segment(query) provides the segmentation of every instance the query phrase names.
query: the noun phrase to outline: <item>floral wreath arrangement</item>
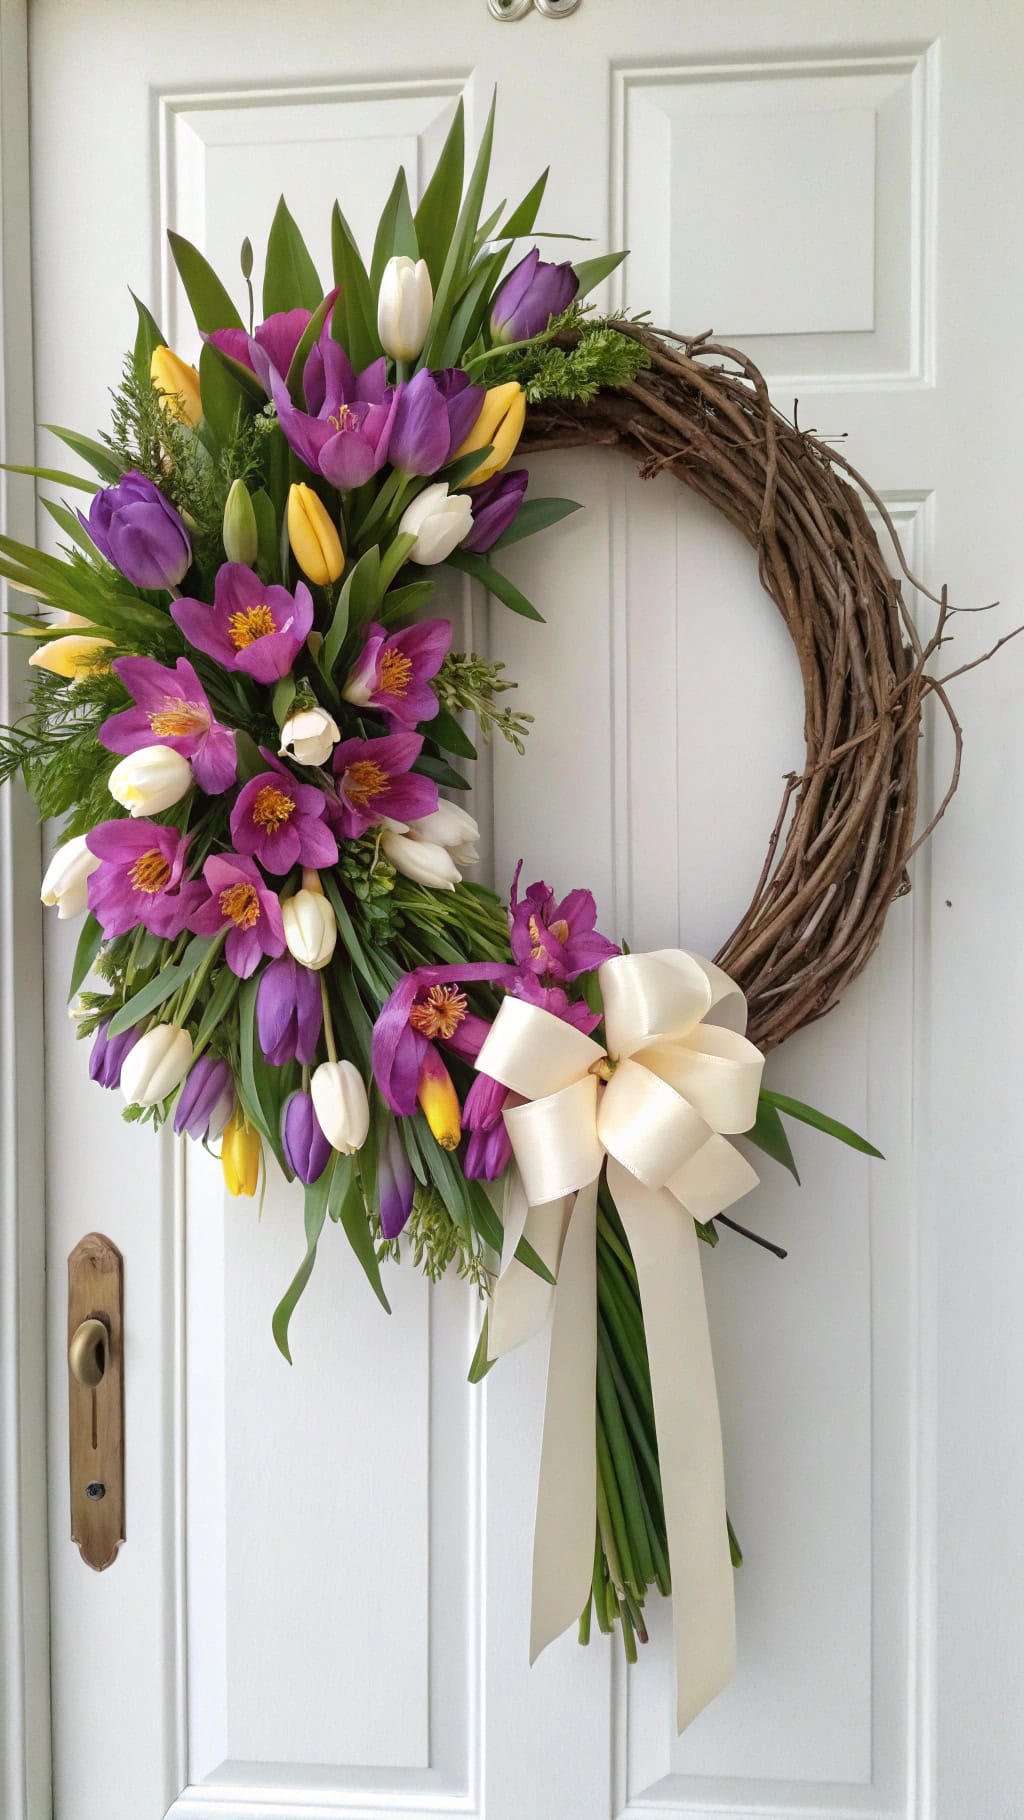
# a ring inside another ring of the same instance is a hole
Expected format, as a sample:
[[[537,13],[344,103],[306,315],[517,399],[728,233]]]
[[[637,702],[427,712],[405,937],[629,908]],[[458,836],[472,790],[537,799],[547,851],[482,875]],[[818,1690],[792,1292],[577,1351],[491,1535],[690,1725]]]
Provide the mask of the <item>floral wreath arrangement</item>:
[[[198,371],[173,354],[144,304],[105,437],[54,431],[98,478],[33,466],[16,470],[91,496],[86,512],[43,500],[64,541],[57,556],[0,539],[0,574],[52,612],[10,616],[35,645],[31,711],[0,738],[0,776],[22,775],[44,815],[66,823],[41,891],[62,918],[85,914],[70,987],[94,1082],[123,1091],[127,1116],[216,1143],[231,1194],[254,1194],[265,1149],[304,1187],[305,1254],[272,1324],[282,1352],[327,1219],[339,1223],[384,1308],[381,1262],[404,1248],[434,1278],[451,1263],[478,1284],[488,1303],[471,1377],[545,1326],[551,1338],[535,1538],[531,1655],[576,1621],[581,1641],[617,1625],[634,1661],[649,1587],[674,1597],[680,1728],[729,1680],[734,1660],[733,1569],[742,1557],[726,1513],[721,1438],[699,1256],[723,1223],[766,1245],[724,1212],[758,1182],[736,1135],[796,1172],[782,1113],[878,1155],[846,1126],[761,1086],[765,1051],[830,1005],[871,954],[914,847],[917,735],[924,696],[945,686],[925,671],[950,608],[925,644],[909,620],[861,501],[878,499],[835,455],[774,412],[759,372],[735,350],[588,313],[583,301],[625,255],[552,265],[534,247],[505,275],[514,242],[533,233],[546,183],[482,220],[494,111],[466,182],[462,105],[416,212],[399,173],[365,264],[339,207],[332,216],[333,286],[327,292],[282,198],[268,238],[261,323],[254,327],[251,245],[241,247],[249,326],[201,253],[173,233],[170,245],[203,342]],[[715,963],[677,950],[632,955],[597,930],[593,896],[512,881],[509,904],[463,875],[476,858],[460,763],[477,756],[466,722],[521,749],[530,718],[507,705],[503,666],[451,649],[452,625],[428,611],[438,564],[472,576],[515,613],[542,617],[500,570],[500,552],[576,509],[567,499],[531,498],[514,453],[585,443],[617,445],[702,492],[748,537],[797,647],[807,699],[805,772],[789,780],[752,904]]]

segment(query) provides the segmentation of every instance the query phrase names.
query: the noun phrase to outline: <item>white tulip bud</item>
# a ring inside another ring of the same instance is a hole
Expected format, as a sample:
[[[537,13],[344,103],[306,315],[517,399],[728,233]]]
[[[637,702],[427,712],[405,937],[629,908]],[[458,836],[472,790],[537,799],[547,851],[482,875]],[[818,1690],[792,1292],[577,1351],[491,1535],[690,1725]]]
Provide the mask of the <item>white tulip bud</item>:
[[[456,865],[462,868],[475,864],[480,859],[476,846],[480,833],[479,827],[474,817],[457,805],[442,799],[437,810],[410,823],[408,832],[418,840],[435,843],[447,849]]]
[[[437,889],[453,889],[461,880],[461,874],[446,848],[435,843],[386,829],[381,838],[381,846],[387,858],[399,873],[423,885]]]
[[[468,494],[449,494],[446,482],[435,482],[417,495],[403,513],[398,529],[400,533],[414,536],[415,540],[407,559],[422,566],[443,562],[469,533],[472,527],[472,509]]]
[[[310,1091],[317,1119],[330,1144],[342,1154],[352,1154],[362,1147],[368,1134],[370,1113],[366,1088],[358,1069],[349,1061],[324,1062],[315,1069],[310,1080]]]
[[[292,757],[299,765],[318,766],[327,763],[334,745],[340,740],[340,731],[334,719],[320,706],[295,708],[288,716],[281,729],[280,755]]]
[[[119,1084],[128,1105],[152,1106],[163,1100],[180,1085],[192,1064],[193,1044],[188,1031],[174,1024],[162,1024],[144,1034],[128,1053],[122,1066]]]
[[[397,255],[389,259],[383,273],[378,300],[378,335],[384,351],[399,360],[412,360],[421,353],[426,337],[434,302],[428,267],[424,260],[413,261],[409,256]]]
[[[153,745],[139,750],[121,759],[110,774],[108,785],[111,795],[135,817],[159,813],[177,803],[192,787],[192,770],[188,760],[169,746]]]
[[[280,904],[286,944],[289,951],[300,964],[314,971],[325,968],[333,954],[337,939],[337,926],[333,908],[318,886],[315,890],[305,886]]]
[[[43,878],[40,895],[44,905],[58,907],[58,918],[63,920],[82,914],[87,908],[87,886],[89,876],[101,862],[88,850],[84,834],[66,841],[55,852]]]

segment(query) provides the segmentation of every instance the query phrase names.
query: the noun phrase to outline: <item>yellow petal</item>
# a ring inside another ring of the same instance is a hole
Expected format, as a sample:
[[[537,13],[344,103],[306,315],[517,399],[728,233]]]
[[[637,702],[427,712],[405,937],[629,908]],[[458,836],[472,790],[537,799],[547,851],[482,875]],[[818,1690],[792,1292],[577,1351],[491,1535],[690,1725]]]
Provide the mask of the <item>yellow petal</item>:
[[[507,464],[519,441],[524,426],[526,405],[525,394],[518,382],[511,381],[487,390],[482,408],[469,433],[451,459],[456,460],[480,448],[490,447],[492,452],[460,485],[476,486],[491,478]]]
[[[430,1047],[422,1064],[417,1087],[417,1097],[432,1134],[441,1147],[452,1151],[458,1146],[461,1135],[461,1108],[453,1082],[437,1050]]]
[[[223,1132],[221,1158],[223,1175],[228,1192],[233,1196],[253,1196],[258,1185],[262,1149],[259,1134],[247,1124],[241,1111],[236,1109]]]
[[[103,637],[72,635],[50,640],[40,645],[29,658],[29,665],[73,681],[107,670],[110,664],[99,656],[100,650],[113,647],[113,641]]]
[[[326,586],[338,579],[343,572],[345,560],[338,532],[322,501],[312,488],[304,483],[295,483],[290,487],[287,505],[287,520],[289,541],[299,567],[307,577],[317,585]]]
[[[195,367],[185,362],[169,348],[161,346],[155,349],[151,357],[150,374],[152,383],[160,394],[163,408],[195,429],[203,416],[199,377]]]

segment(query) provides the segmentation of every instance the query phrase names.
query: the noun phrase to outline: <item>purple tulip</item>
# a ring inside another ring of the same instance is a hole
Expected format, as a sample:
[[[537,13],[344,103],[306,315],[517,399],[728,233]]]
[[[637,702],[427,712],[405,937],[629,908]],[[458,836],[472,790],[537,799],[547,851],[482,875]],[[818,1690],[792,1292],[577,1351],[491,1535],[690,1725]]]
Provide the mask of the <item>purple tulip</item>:
[[[235,1107],[234,1077],[227,1060],[203,1054],[192,1066],[181,1089],[175,1109],[174,1130],[179,1135],[185,1131],[192,1140],[214,1140],[221,1135]]]
[[[434,372],[433,377],[445,403],[449,421],[450,439],[446,460],[450,460],[456,449],[460,447],[478,418],[485,397],[485,388],[471,383],[467,374],[459,368],[449,368]]]
[[[502,1114],[510,1093],[503,1084],[484,1074],[478,1074],[467,1096],[463,1112],[463,1127],[469,1134],[463,1166],[465,1175],[473,1179],[493,1180],[501,1175],[511,1157],[511,1147]]]
[[[155,590],[172,589],[182,580],[192,560],[190,541],[178,513],[149,478],[137,470],[128,470],[116,485],[99,491],[93,498],[87,516],[79,512],[78,517],[100,554],[136,587]]]
[[[160,937],[173,938],[182,932],[205,895],[198,881],[182,881],[189,842],[177,829],[146,819],[105,821],[92,830],[85,839],[88,848],[101,862],[88,878],[88,905],[108,940],[141,925]]]
[[[112,1038],[108,1034],[111,1019],[107,1020],[97,1031],[90,1054],[89,1069],[90,1080],[106,1088],[113,1089],[119,1087],[121,1071],[125,1058],[142,1034],[142,1025],[137,1025]]]
[[[250,978],[264,954],[274,958],[284,953],[285,941],[280,905],[276,893],[267,886],[254,862],[247,857],[228,853],[209,856],[202,872],[209,896],[191,915],[188,926],[195,934],[216,935],[226,929],[225,958],[232,971],[242,979]]]
[[[309,467],[342,492],[361,486],[385,465],[397,399],[387,384],[385,359],[381,358],[357,376],[343,348],[326,331],[311,351],[303,371],[303,384],[308,410],[303,411],[293,404],[283,378],[273,368],[268,375],[283,434],[291,447]]]
[[[439,702],[428,681],[438,673],[451,644],[452,630],[449,620],[426,620],[389,636],[384,627],[372,622],[366,629],[364,647],[342,690],[343,698],[357,706],[373,708],[385,713],[396,726],[411,728],[436,716]]]
[[[193,598],[181,598],[171,603],[171,616],[192,645],[228,669],[242,671],[267,686],[288,674],[313,625],[313,600],[305,583],[298,583],[294,597],[282,586],[265,584],[253,570],[241,563],[222,564],[216,576],[213,606]]]
[[[288,1096],[282,1109],[281,1120],[281,1138],[285,1158],[294,1175],[307,1186],[321,1177],[331,1156],[332,1148],[317,1119],[311,1095],[307,1091],[296,1090]]]
[[[373,1073],[383,1096],[392,1111],[402,1116],[414,1113],[420,1072],[436,1039],[466,1059],[475,1060],[490,1027],[487,1021],[469,1011],[464,995],[456,989],[460,983],[481,981],[510,985],[519,976],[516,969],[503,964],[483,962],[418,968],[403,975],[382,1008],[374,1026],[372,1044]]]
[[[579,281],[570,262],[558,264],[541,261],[539,249],[533,248],[511,272],[494,299],[490,321],[492,338],[501,344],[529,340],[546,329],[551,318],[565,310],[575,297],[579,287]]]
[[[525,469],[500,472],[471,491],[473,527],[469,536],[463,540],[462,549],[472,553],[483,553],[491,549],[516,518],[527,488],[529,476]]]
[[[393,1120],[388,1120],[385,1139],[378,1147],[377,1181],[381,1227],[384,1238],[389,1240],[397,1237],[405,1226],[412,1208],[415,1189],[415,1178],[399,1132]]]
[[[323,820],[328,802],[321,788],[300,783],[264,748],[260,748],[271,768],[248,781],[239,793],[229,821],[235,849],[242,854],[255,856],[268,872],[284,875],[296,864],[317,869],[334,866],[338,859],[337,841]]]
[[[516,868],[510,896],[510,944],[516,961],[529,972],[559,981],[569,981],[620,953],[620,949],[596,931],[596,907],[592,892],[576,889],[563,900],[557,902],[551,889],[541,881],[531,885],[521,901],[518,896],[518,884],[522,866],[521,860]]]
[[[216,721],[208,699],[192,665],[182,657],[172,670],[144,656],[115,659],[112,669],[138,705],[108,718],[99,729],[98,740],[108,750],[126,756],[154,743],[166,745],[191,761],[195,781],[208,795],[220,794],[234,784],[238,765],[233,732]]]
[[[484,397],[484,388],[471,385],[466,373],[457,368],[435,373],[424,369],[396,390],[395,413],[390,435],[388,458],[393,465],[409,475],[433,475],[446,464],[454,450],[460,446],[478,416]]]
[[[271,389],[270,368],[274,369],[282,379],[287,377],[294,356],[311,320],[311,311],[298,307],[288,311],[273,314],[257,327],[251,336],[242,328],[225,328],[206,333],[203,339],[256,374],[269,394]],[[329,334],[332,311],[329,307],[325,322],[325,330]],[[336,287],[329,295],[331,306],[339,293]]]
[[[307,1066],[314,1061],[322,1027],[322,998],[318,975],[300,964],[290,954],[286,953],[269,963],[261,975],[257,994],[256,1013],[260,1047],[266,1061],[279,1067],[293,1060]]]
[[[409,823],[438,809],[438,787],[428,778],[411,771],[422,750],[423,738],[405,731],[371,740],[351,739],[337,745],[332,756],[338,799],[327,809],[343,838],[357,838],[386,817]]]

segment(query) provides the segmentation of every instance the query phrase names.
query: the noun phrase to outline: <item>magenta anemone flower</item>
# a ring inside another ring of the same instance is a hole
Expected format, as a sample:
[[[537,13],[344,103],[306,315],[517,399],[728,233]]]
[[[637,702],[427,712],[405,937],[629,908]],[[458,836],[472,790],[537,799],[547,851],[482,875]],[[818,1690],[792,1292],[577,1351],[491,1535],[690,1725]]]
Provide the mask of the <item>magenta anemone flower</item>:
[[[438,673],[450,646],[453,628],[448,620],[427,620],[389,636],[383,627],[373,622],[366,629],[364,647],[342,690],[344,698],[355,705],[371,707],[385,713],[396,725],[411,728],[436,716],[439,704],[427,681]]]
[[[177,829],[144,819],[110,821],[98,825],[87,835],[86,846],[101,862],[88,878],[88,905],[108,940],[141,925],[161,937],[176,937],[185,927],[205,892],[198,881],[182,881],[189,841]]]
[[[363,485],[387,460],[395,406],[395,393],[387,386],[385,361],[381,358],[357,376],[340,344],[326,333],[313,348],[303,370],[303,386],[308,409],[303,412],[292,402],[283,378],[277,371],[270,371],[271,390],[285,439],[306,464],[342,492]]]
[[[418,968],[404,975],[383,1006],[374,1026],[372,1045],[373,1072],[385,1100],[395,1114],[408,1115],[416,1110],[417,1087],[422,1069],[435,1041],[443,1042],[456,1053],[474,1060],[490,1028],[486,1020],[470,1012],[460,984],[480,981],[510,985],[517,975],[517,969],[494,962]]]
[[[188,597],[171,602],[171,616],[192,645],[228,669],[242,671],[267,686],[288,674],[314,623],[312,598],[304,582],[298,583],[294,597],[282,586],[264,584],[253,570],[240,563],[223,563],[216,577],[214,606]]]
[[[493,1180],[501,1175],[510,1158],[511,1148],[502,1114],[506,1106],[520,1104],[520,1097],[489,1076],[477,1074],[465,1101],[463,1124],[469,1135],[464,1162],[466,1177]],[[589,1036],[600,1021],[600,1013],[591,1011],[583,1001],[571,1003],[561,987],[544,987],[534,973],[521,972],[508,987],[512,995],[547,1011]]]
[[[267,871],[283,875],[296,864],[319,869],[338,863],[338,844],[324,820],[328,800],[318,787],[299,783],[264,747],[260,749],[270,768],[247,782],[238,794],[230,819],[231,835],[237,852],[255,856]]]
[[[227,928],[225,956],[228,965],[238,977],[246,979],[254,972],[264,954],[275,958],[284,952],[285,942],[280,906],[277,896],[266,884],[254,862],[247,857],[229,853],[208,857],[202,872],[209,895],[191,915],[188,926],[195,934],[214,935]]]
[[[389,1240],[398,1236],[404,1228],[411,1211],[415,1189],[415,1178],[399,1132],[394,1122],[388,1119],[383,1142],[378,1143],[377,1176],[378,1202],[383,1237]]]
[[[250,335],[242,328],[224,328],[205,333],[203,339],[255,373],[269,394],[271,389],[270,372],[271,367],[283,378],[287,377],[294,356],[311,320],[311,311],[299,307],[270,315]],[[324,327],[330,333],[331,312],[329,308]],[[336,287],[328,296],[332,305],[339,292]]]
[[[530,972],[562,981],[570,981],[620,953],[620,949],[596,931],[596,904],[591,892],[580,889],[570,892],[564,900],[557,901],[549,887],[541,881],[530,885],[523,900],[518,899],[518,884],[522,866],[521,860],[516,868],[510,895],[510,944],[516,961]]]
[[[215,720],[208,698],[191,663],[180,657],[173,670],[145,657],[126,657],[114,660],[112,669],[138,705],[110,717],[99,729],[98,740],[108,750],[125,756],[154,743],[167,745],[191,761],[195,782],[209,795],[219,794],[236,782],[237,756],[233,732]]]
[[[257,1025],[261,1050],[268,1062],[278,1067],[293,1060],[308,1066],[315,1058],[322,1028],[322,997],[318,974],[303,966],[287,952],[268,964],[260,976],[256,1006]]]
[[[335,804],[328,803],[328,813],[344,838],[357,838],[385,818],[410,822],[437,809],[439,800],[437,786],[429,778],[413,773],[411,768],[422,751],[423,740],[418,735],[405,731],[371,740],[351,739],[336,745],[333,756],[337,795]]]

